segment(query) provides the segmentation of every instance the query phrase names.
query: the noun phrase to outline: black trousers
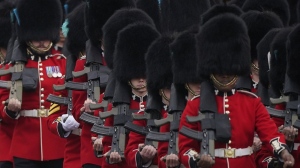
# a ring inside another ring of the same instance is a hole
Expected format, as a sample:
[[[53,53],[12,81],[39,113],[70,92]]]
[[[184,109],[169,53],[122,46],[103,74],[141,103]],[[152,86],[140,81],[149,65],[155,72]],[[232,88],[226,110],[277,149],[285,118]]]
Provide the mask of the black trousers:
[[[84,167],[82,168],[100,168],[102,167],[97,165],[91,164],[86,164],[82,166]]]
[[[52,160],[46,161],[37,161],[31,160],[15,157],[14,158],[14,162],[15,168],[63,168],[63,159]]]
[[[13,166],[12,162],[6,161],[2,161],[4,162],[0,162],[0,168],[13,168]]]

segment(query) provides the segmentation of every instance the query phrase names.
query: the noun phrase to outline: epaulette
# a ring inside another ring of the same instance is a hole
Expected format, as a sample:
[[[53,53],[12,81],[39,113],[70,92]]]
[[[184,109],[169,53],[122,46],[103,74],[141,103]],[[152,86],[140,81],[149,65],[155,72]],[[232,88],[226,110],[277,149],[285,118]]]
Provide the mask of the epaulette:
[[[257,98],[259,97],[255,94],[251,92],[244,90],[237,90],[237,92],[243,93],[247,95],[249,95],[255,98]]]

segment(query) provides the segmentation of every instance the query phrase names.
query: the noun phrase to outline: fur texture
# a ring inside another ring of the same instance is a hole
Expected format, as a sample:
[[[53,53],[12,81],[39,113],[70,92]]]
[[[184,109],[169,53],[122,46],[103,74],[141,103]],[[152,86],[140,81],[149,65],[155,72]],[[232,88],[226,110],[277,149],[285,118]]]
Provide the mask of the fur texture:
[[[124,7],[134,7],[134,3],[133,0],[89,0],[87,4],[86,13],[86,32],[88,36],[88,37],[92,42],[94,45],[99,46],[102,39],[102,32],[101,30],[104,24],[115,11]]]
[[[118,32],[126,26],[135,22],[143,22],[153,26],[155,26],[155,25],[152,19],[143,11],[139,9],[129,9],[125,8],[127,9],[121,9],[115,12],[108,20],[103,27],[102,31],[103,31],[103,42],[105,58],[107,65],[110,69],[113,69],[113,59],[115,49],[115,45],[118,37]]]
[[[274,13],[272,12],[266,11],[262,12],[256,11],[249,11],[241,15],[242,20],[243,19],[247,26],[248,30],[248,34],[250,38],[251,44],[251,57],[252,61],[257,59],[257,55],[256,46],[263,37],[273,28],[282,28],[283,24],[279,17]]]
[[[198,74],[204,77],[207,77],[211,74],[218,74],[237,75],[241,76],[250,74],[250,40],[247,32],[247,28],[245,24],[242,19],[235,15],[231,14],[224,14],[216,16],[208,21],[200,30],[196,37],[197,41],[196,48],[197,48],[198,66]]]
[[[12,10],[13,6],[10,2],[6,1],[2,1],[4,2],[0,2],[0,47],[3,48],[7,48],[8,42],[11,36],[12,32],[12,30],[10,18],[10,10]]]
[[[285,27],[286,26],[289,24],[290,17],[289,6],[287,0],[246,0],[242,8],[244,12],[251,11],[249,10],[265,11],[271,11],[277,14],[281,19]]]
[[[221,14],[228,13],[234,14],[238,16],[240,16],[243,12],[238,6],[232,5],[215,5],[206,12],[201,16],[201,23],[202,25],[206,23],[207,21],[216,16]]]
[[[196,39],[195,37],[198,32],[198,29],[192,29],[181,33],[175,41],[171,44],[172,56],[172,63],[173,77],[174,83],[180,84],[191,83],[201,83],[201,81],[200,77],[196,74],[197,70],[197,66],[196,45]]]
[[[33,40],[38,41],[45,40],[49,40],[53,42],[57,42],[59,38],[59,31],[61,26],[62,20],[62,9],[61,4],[59,0],[19,0],[17,4],[17,9],[18,15],[20,19],[20,25],[17,26],[17,33],[20,43]]]
[[[116,79],[122,81],[126,82],[132,79],[139,78],[146,78],[145,55],[150,44],[159,36],[159,34],[155,27],[145,23],[134,23],[127,26],[118,33],[118,39],[116,43],[116,49],[114,57],[114,72]]]
[[[173,81],[172,68],[171,55],[171,51],[169,45],[174,39],[174,36],[168,35],[163,35],[152,43],[148,49],[147,53],[145,57],[146,63],[147,88],[149,92],[154,92],[160,89],[166,88],[170,88]]]
[[[286,46],[287,38],[292,29],[290,28],[285,28],[280,31],[274,38],[271,44],[271,48],[270,53],[271,53],[270,70],[270,83],[275,92],[283,91],[284,82],[285,78],[286,70],[286,62],[287,64],[286,57],[287,53],[286,50]]]
[[[273,29],[269,31],[257,45],[257,54],[259,69],[259,80],[262,85],[266,88],[269,88],[269,69],[268,54],[270,51],[270,47],[272,42],[274,38],[280,30],[281,29]]]
[[[300,84],[300,72],[299,68],[300,62],[300,24],[298,24],[290,34],[289,34],[287,46],[287,76],[288,74],[290,78],[299,84]]]
[[[161,23],[160,10],[158,0],[137,0],[136,4],[137,8],[141,9],[147,13],[153,20],[156,26],[157,30],[161,31]]]
[[[68,26],[69,30],[67,37],[68,39],[66,43],[66,45],[68,49],[72,54],[73,55],[78,56],[79,52],[85,51],[85,44],[87,40],[87,37],[85,33],[84,26],[84,9],[86,4],[84,3],[74,9],[67,17],[67,18],[69,22]]]

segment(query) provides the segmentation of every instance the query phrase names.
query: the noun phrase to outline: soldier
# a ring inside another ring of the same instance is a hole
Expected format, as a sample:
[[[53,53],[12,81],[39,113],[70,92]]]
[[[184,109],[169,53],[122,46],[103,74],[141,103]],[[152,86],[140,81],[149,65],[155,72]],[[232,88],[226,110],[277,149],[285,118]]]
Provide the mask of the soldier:
[[[8,46],[9,41],[12,34],[12,30],[10,16],[10,11],[12,10],[13,6],[14,5],[7,1],[3,1],[1,2],[0,3],[0,37],[0,62],[1,60],[0,69],[5,68],[5,59],[9,49]],[[0,142],[1,140],[0,147],[0,168],[13,168],[13,159],[11,155],[9,153],[12,135],[13,130],[15,122],[14,120],[6,117],[5,112],[4,114],[2,110],[0,114],[0,119],[6,118],[8,119],[4,119],[0,124]],[[1,88],[0,90],[1,92],[6,89]],[[0,109],[4,109],[2,103]],[[3,80],[4,80],[2,76],[1,78]]]
[[[135,113],[142,115],[143,114],[146,101],[147,97],[147,92],[146,71],[145,65],[144,56],[150,44],[160,35],[155,28],[153,20],[151,24],[145,23],[134,23],[127,26],[118,32],[118,39],[116,44],[116,48],[114,62],[114,73],[117,80],[130,84],[132,94],[132,98],[130,104],[130,109],[139,110]],[[145,137],[136,133],[131,131],[129,134],[124,156],[125,156],[127,167],[140,167],[145,165],[149,166],[152,162],[152,160],[156,154],[156,150],[153,146],[147,145],[142,148],[142,144],[145,142]],[[119,154],[115,152],[110,153],[109,162],[117,163],[121,161],[121,158]],[[133,123],[140,126],[146,126],[145,121],[141,120]],[[128,38],[131,41],[127,41]],[[128,64],[124,64],[125,61]]]
[[[79,122],[79,114],[74,113],[77,111],[72,111],[72,115],[66,114],[66,110],[63,115],[58,118],[50,118],[56,120],[62,121],[58,123],[57,128],[50,130],[55,134],[63,138],[67,138],[64,154],[64,160],[63,167],[66,168],[81,168],[80,151],[80,141],[81,129],[78,129],[79,125],[78,120]],[[81,55],[85,53],[85,43],[87,39],[84,28],[84,13],[85,5],[86,4],[82,3],[71,12],[67,15],[66,20],[67,18],[67,23],[66,27],[63,27],[63,32],[67,32],[66,37],[67,38],[66,43],[64,47],[66,47],[70,53],[70,55],[66,55],[68,59],[68,63],[67,64],[74,60],[74,61],[80,62],[81,59],[77,61],[81,56]],[[71,69],[66,69],[67,73],[73,72],[74,68],[66,66]],[[63,121],[61,119],[66,117],[66,115],[69,115],[67,120]],[[66,80],[72,80],[72,77],[66,76]],[[76,93],[73,93],[75,98],[77,96]],[[48,121],[52,123],[54,121]],[[54,128],[53,126],[49,129]]]
[[[56,113],[63,107],[52,105],[45,100],[49,94],[53,92],[52,84],[62,82],[62,78],[65,73],[65,57],[59,54],[52,55],[52,47],[57,41],[59,37],[59,32],[62,21],[62,10],[59,0],[19,0],[15,12],[17,23],[17,34],[19,43],[18,47],[14,50],[13,61],[15,61],[14,67],[24,67],[23,71],[19,72],[18,70],[14,71],[11,78],[21,87],[16,90],[15,94],[13,89],[8,93],[3,93],[2,100],[7,100],[9,95],[12,96],[9,100],[7,105],[4,110],[7,115],[17,121],[13,134],[12,142],[10,151],[14,158],[14,166],[17,168],[31,167],[29,168],[44,167],[62,167],[63,159],[63,151],[65,144],[65,140],[58,137],[51,133],[48,129],[48,124],[56,128],[59,122],[48,123],[48,115]],[[22,72],[22,78],[14,78]],[[14,53],[18,51],[22,53]],[[61,95],[62,93],[54,93]],[[13,96],[17,93],[17,97]]]
[[[198,74],[207,79],[207,81],[201,83],[201,99],[188,103],[183,113],[180,123],[180,128],[189,128],[193,130],[201,130],[201,126],[207,127],[203,130],[203,138],[200,145],[198,141],[187,137],[184,135],[179,135],[179,154],[182,164],[186,167],[239,167],[241,166],[254,168],[255,164],[252,157],[252,147],[254,132],[256,130],[263,143],[268,144],[270,149],[285,162],[285,166],[290,167],[294,165],[294,159],[288,152],[283,136],[277,132],[277,128],[270,118],[268,113],[257,97],[252,93],[247,91],[234,89],[238,76],[249,74],[250,68],[250,43],[246,26],[240,18],[231,14],[223,14],[215,17],[208,21],[200,30],[196,38],[197,40]],[[203,120],[199,123],[188,123],[186,116],[195,116],[200,115],[205,114],[205,120],[211,121],[216,120],[213,124],[209,124]],[[199,103],[206,101],[210,101],[202,104]],[[199,106],[201,110],[199,114]],[[216,137],[216,142],[211,142],[215,140]]]

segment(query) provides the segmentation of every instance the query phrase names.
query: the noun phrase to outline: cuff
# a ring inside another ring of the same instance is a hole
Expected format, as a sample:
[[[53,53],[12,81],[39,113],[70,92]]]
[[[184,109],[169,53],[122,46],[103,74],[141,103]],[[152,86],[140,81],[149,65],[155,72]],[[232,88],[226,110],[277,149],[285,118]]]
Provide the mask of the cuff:
[[[16,112],[9,110],[5,107],[5,112],[10,118],[14,119],[18,119],[20,117],[20,113],[18,112]]]
[[[148,162],[144,164],[143,165],[142,157],[138,151],[136,154],[136,164],[137,168],[149,168],[152,164],[152,160],[151,160]]]
[[[288,149],[287,145],[279,141],[279,137],[277,137],[275,138],[271,140],[270,139],[270,143],[273,149],[274,153],[276,157],[280,157],[280,153],[285,149]]]

